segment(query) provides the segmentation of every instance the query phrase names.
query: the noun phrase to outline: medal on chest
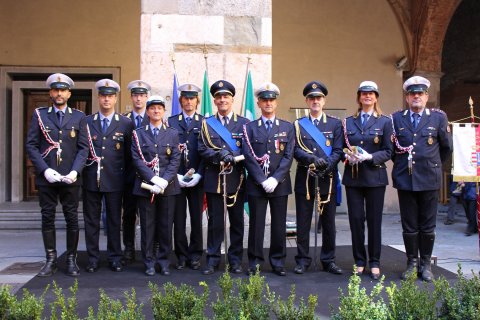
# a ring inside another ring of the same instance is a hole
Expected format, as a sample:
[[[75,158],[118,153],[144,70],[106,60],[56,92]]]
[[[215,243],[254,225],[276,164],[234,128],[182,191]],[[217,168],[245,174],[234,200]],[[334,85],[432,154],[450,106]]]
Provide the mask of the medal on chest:
[[[76,134],[73,126],[70,132],[70,136],[71,138],[75,138],[76,136]]]
[[[166,151],[167,156],[170,156],[172,152],[171,147],[168,145],[167,144]]]
[[[327,147],[331,146],[331,142],[330,139],[327,139],[325,143],[325,144]]]
[[[378,136],[379,135],[375,136],[374,141],[375,144],[378,144],[380,140]]]
[[[429,136],[427,142],[430,146],[431,145],[433,144],[433,140],[432,136]]]

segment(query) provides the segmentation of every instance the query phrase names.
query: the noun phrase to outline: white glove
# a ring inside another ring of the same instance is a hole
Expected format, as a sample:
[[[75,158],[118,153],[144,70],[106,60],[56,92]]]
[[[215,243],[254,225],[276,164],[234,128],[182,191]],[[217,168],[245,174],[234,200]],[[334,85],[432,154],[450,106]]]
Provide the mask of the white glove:
[[[348,160],[348,164],[353,166],[354,165],[358,163],[359,162],[357,158],[354,156],[349,154],[345,154],[346,159]]]
[[[59,182],[62,180],[62,176],[56,171],[50,168],[49,168],[44,171],[44,175],[48,182],[51,183]]]
[[[158,194],[161,193],[161,188],[159,186],[155,185],[154,184],[150,190],[150,192],[154,194]]]
[[[161,188],[162,189],[166,189],[168,185],[168,181],[160,177],[156,176],[154,176],[150,181]]]
[[[159,182],[154,184],[156,185],[162,189],[163,189],[163,190],[167,188],[169,183],[168,182],[168,181],[162,178],[158,178],[161,179],[156,182]]]
[[[186,185],[186,187],[193,187],[197,185],[201,179],[203,177],[200,174],[196,173],[195,172],[192,176],[192,180],[189,181]]]
[[[62,178],[62,182],[69,184],[70,184],[74,183],[77,179],[78,174],[77,173],[77,172],[72,170],[70,173]]]
[[[363,150],[363,152],[358,154],[353,155],[358,159],[358,162],[362,162],[367,160],[371,160],[372,159],[372,155],[367,152],[368,151]]]
[[[177,178],[181,188],[186,187],[187,185],[187,183],[182,179],[184,179],[184,175],[177,174]]]
[[[271,193],[274,191],[278,184],[278,182],[275,178],[271,177],[269,177],[264,183],[265,183],[265,186],[262,182],[262,186],[264,186],[264,188],[264,189],[267,193]]]

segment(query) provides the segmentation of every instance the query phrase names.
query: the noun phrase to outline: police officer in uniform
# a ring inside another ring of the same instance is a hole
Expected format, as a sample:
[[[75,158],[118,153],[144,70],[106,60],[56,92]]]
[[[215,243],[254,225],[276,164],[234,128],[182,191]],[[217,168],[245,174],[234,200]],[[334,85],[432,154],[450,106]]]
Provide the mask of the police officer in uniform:
[[[166,125],[163,120],[165,112],[165,100],[160,96],[152,96],[147,100],[146,111],[151,123],[137,129],[133,132],[132,151],[132,156],[137,175],[134,186],[134,195],[138,196],[137,201],[140,214],[142,256],[146,269],[145,273],[149,276],[155,275],[155,265],[159,264],[161,274],[166,276],[170,275],[169,264],[169,256],[172,245],[172,229],[175,204],[175,196],[181,193],[177,178],[177,173],[180,163],[180,153],[178,149],[179,140],[177,130]],[[154,252],[154,240],[159,241],[158,252]]]
[[[135,170],[133,166],[133,162],[129,161],[130,165],[128,169],[127,167],[126,174],[123,201],[123,214],[122,221],[123,237],[124,251],[123,262],[127,263],[135,261],[135,229],[137,217],[137,199],[133,194],[133,186],[135,179]],[[127,87],[131,95],[132,107],[132,111],[123,114],[131,120],[135,128],[148,125],[149,121],[148,115],[146,113],[146,104],[151,87],[148,83],[142,80],[134,80],[129,83]]]
[[[79,194],[81,183],[80,175],[87,159],[88,147],[86,134],[81,124],[85,117],[84,112],[68,107],[67,102],[71,95],[70,89],[75,85],[72,79],[64,74],[56,73],[49,76],[46,82],[53,106],[37,108],[33,114],[26,140],[26,148],[28,155],[35,167],[36,173],[36,184],[38,191],[42,217],[42,234],[46,255],[46,263],[38,274],[39,277],[52,276],[57,271],[57,261],[55,219],[56,207],[59,199],[62,206],[67,228],[66,243],[66,258],[67,274],[71,276],[78,276],[80,272],[76,262],[77,248],[79,236],[78,213]]]
[[[198,137],[200,133],[203,116],[196,113],[196,109],[200,101],[198,95],[201,89],[193,84],[187,83],[178,87],[180,94],[179,101],[182,108],[182,112],[172,116],[168,119],[169,125],[177,130],[179,135],[179,149],[181,153],[180,167],[177,175],[179,184],[181,188],[181,193],[177,196],[175,213],[174,218],[174,242],[175,252],[178,260],[177,269],[184,269],[187,263],[192,269],[197,270],[200,268],[200,261],[203,251],[202,218],[203,201],[204,195],[203,182],[202,178],[204,169],[203,161],[198,152]],[[187,202],[188,201],[191,230],[190,235],[190,242],[188,242],[186,232]]]
[[[335,225],[336,203],[336,188],[338,176],[337,165],[342,155],[343,135],[341,121],[334,117],[327,115],[323,110],[328,92],[326,86],[318,81],[313,81],[306,84],[303,91],[306,103],[310,110],[309,116],[296,120],[294,124],[296,138],[295,155],[298,165],[295,180],[295,190],[297,229],[297,254],[295,258],[297,264],[294,270],[295,274],[303,274],[310,265],[312,260],[309,254],[309,242],[314,200],[316,196],[315,185],[315,179],[318,179],[321,198],[321,209],[319,220],[322,230],[322,245],[320,259],[325,271],[334,274],[342,274],[342,269],[335,264],[335,246],[336,230]]]
[[[430,83],[428,79],[418,76],[414,76],[404,81],[403,88],[406,93],[406,101],[408,109],[393,114],[394,136],[395,152],[393,156],[394,165],[392,172],[393,186],[397,189],[399,200],[404,242],[407,258],[407,270],[402,274],[402,278],[406,277],[408,273],[418,271],[418,275],[423,281],[430,282],[434,278],[431,269],[431,256],[434,246],[438,196],[442,178],[442,164],[450,157],[452,149],[452,142],[446,114],[442,110],[426,108]],[[418,254],[420,254],[420,261],[418,264]]]
[[[218,267],[221,257],[221,244],[224,238],[223,177],[219,174],[222,168],[231,166],[232,172],[226,176],[226,182],[228,198],[228,210],[230,225],[230,245],[228,249],[228,258],[230,271],[234,273],[242,273],[243,238],[244,230],[243,208],[245,177],[245,170],[242,162],[235,162],[235,157],[241,154],[243,131],[243,126],[248,120],[236,114],[232,111],[235,92],[234,86],[226,80],[218,80],[211,86],[210,92],[214,98],[214,102],[218,109],[218,113],[204,120],[202,124],[202,131],[199,138],[198,150],[205,163],[204,188],[206,193],[208,208],[207,265],[202,273],[206,275],[212,274]]]
[[[99,244],[100,225],[102,205],[102,198],[105,198],[107,233],[107,252],[109,265],[112,271],[119,272],[123,270],[121,262],[122,255],[121,240],[121,215],[123,191],[125,183],[125,171],[131,160],[131,136],[133,129],[133,123],[127,118],[114,111],[120,86],[114,81],[109,79],[98,80],[95,86],[98,92],[99,112],[88,116],[86,120],[87,135],[89,146],[89,155],[86,167],[83,172],[83,202],[85,226],[85,239],[89,262],[86,268],[87,272],[92,273],[98,271],[100,255]]]
[[[348,211],[352,240],[353,254],[357,268],[356,274],[364,274],[367,261],[370,267],[370,275],[373,280],[378,280],[380,276],[381,230],[384,199],[385,191],[388,180],[385,162],[391,159],[392,145],[391,139],[392,127],[390,118],[383,115],[378,102],[379,92],[377,84],[372,81],[362,81],[357,91],[357,98],[358,108],[354,115],[346,118],[343,123],[345,141],[344,145],[347,160],[342,181],[346,189]],[[365,220],[367,221],[368,231],[368,261],[365,248]]]
[[[248,170],[247,187],[248,200],[250,212],[250,224],[248,240],[248,254],[249,266],[248,273],[253,275],[256,271],[256,267],[264,261],[263,250],[266,212],[268,203],[270,205],[271,219],[271,232],[269,256],[269,261],[274,273],[280,276],[286,276],[285,264],[286,252],[286,222],[288,195],[292,193],[292,189],[290,177],[290,168],[293,161],[294,149],[294,128],[292,124],[276,117],[277,101],[280,91],[274,83],[265,83],[256,90],[257,104],[261,110],[262,116],[257,120],[251,122],[245,126],[243,153],[245,157],[245,166]]]

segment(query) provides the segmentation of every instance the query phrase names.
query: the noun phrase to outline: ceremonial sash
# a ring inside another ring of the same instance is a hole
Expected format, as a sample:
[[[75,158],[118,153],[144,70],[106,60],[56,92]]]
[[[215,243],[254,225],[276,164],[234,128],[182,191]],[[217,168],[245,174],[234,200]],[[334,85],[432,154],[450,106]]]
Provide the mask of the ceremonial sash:
[[[236,144],[236,139],[233,139],[231,134],[226,127],[224,127],[221,123],[215,116],[212,116],[206,119],[207,123],[228,145],[232,151],[237,151],[240,149],[239,148]]]
[[[307,132],[315,141],[322,149],[327,156],[330,156],[332,152],[332,146],[327,146],[326,143],[326,139],[323,133],[315,126],[312,123],[309,118],[303,118],[298,121],[298,122]]]

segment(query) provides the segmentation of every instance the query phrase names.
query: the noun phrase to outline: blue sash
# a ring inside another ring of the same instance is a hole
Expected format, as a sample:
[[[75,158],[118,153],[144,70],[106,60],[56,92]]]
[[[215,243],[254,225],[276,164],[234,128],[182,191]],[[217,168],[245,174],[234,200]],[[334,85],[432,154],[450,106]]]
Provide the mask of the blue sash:
[[[231,150],[233,151],[237,151],[240,149],[239,148],[236,144],[236,139],[233,139],[232,136],[231,132],[228,131],[215,116],[212,116],[208,118],[207,117],[206,121],[209,126],[223,139],[225,143],[227,143]]]
[[[322,132],[316,127],[312,123],[309,118],[304,117],[298,121],[299,123],[315,141],[322,149],[327,156],[330,156],[332,152],[332,146],[327,146],[326,144],[326,140],[327,140]]]

